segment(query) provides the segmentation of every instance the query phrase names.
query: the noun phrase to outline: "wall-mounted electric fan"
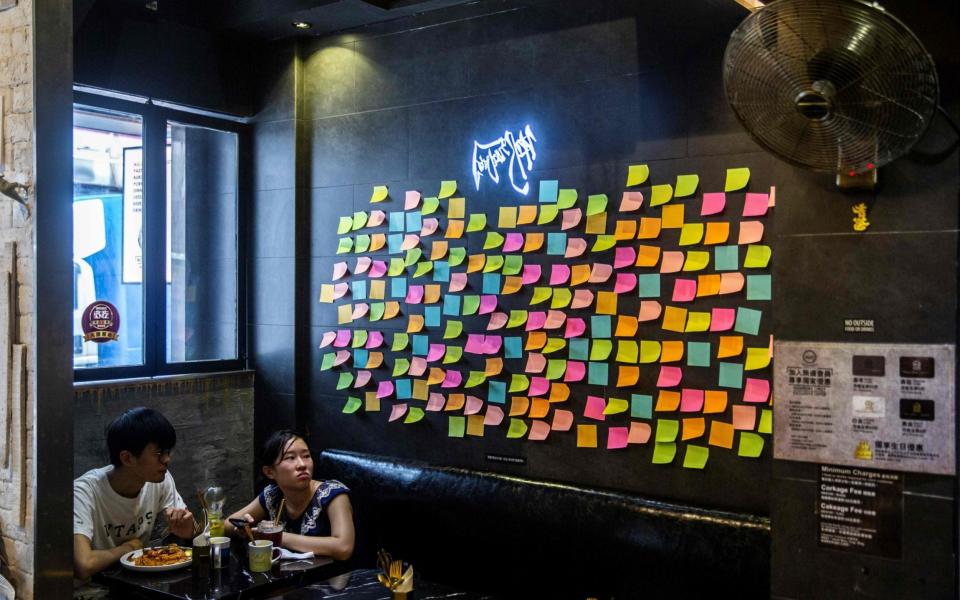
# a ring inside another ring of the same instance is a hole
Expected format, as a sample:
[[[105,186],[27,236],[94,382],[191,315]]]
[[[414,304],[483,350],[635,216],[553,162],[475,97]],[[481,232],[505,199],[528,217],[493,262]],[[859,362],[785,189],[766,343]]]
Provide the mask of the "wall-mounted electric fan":
[[[724,56],[723,76],[727,99],[743,125],[762,146],[790,163],[814,170],[855,176],[873,170],[907,153],[927,129],[936,112],[938,101],[938,81],[933,60],[909,28],[876,4],[853,0],[777,0],[750,14],[732,34]]]

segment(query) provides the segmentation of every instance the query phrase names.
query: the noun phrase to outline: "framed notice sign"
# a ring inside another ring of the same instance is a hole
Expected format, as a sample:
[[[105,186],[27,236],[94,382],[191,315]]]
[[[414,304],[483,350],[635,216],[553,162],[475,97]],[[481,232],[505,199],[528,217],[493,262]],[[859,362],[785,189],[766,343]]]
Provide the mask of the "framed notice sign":
[[[947,475],[955,475],[955,345],[825,343],[821,342],[779,342],[775,345],[774,366],[774,457],[780,459]]]
[[[122,259],[122,283],[142,283],[142,256],[143,192],[143,153],[141,147],[129,147],[123,149],[123,214]]]

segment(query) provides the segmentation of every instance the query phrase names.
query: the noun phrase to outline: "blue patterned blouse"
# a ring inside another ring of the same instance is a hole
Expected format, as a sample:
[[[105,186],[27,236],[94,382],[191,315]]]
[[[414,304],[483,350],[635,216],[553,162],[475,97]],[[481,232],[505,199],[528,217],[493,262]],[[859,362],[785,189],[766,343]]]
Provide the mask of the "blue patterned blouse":
[[[331,526],[329,520],[324,511],[332,500],[340,494],[349,493],[349,489],[342,483],[336,480],[322,480],[306,509],[300,517],[290,521],[284,513],[282,517],[285,531],[301,535],[316,536],[331,536]],[[275,520],[283,494],[279,487],[275,484],[270,484],[259,493],[259,503],[271,520]]]

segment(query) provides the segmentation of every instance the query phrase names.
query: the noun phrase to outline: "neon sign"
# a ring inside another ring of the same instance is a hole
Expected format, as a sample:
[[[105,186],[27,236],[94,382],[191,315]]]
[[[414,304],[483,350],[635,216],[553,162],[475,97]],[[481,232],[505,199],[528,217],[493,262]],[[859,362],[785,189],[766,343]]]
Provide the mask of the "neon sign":
[[[529,125],[516,134],[507,130],[497,139],[485,144],[474,141],[472,164],[472,172],[476,187],[479,192],[481,180],[487,174],[493,182],[499,184],[500,180],[499,166],[507,162],[507,171],[511,185],[518,193],[526,195],[529,191],[528,174],[536,160],[535,137]]]

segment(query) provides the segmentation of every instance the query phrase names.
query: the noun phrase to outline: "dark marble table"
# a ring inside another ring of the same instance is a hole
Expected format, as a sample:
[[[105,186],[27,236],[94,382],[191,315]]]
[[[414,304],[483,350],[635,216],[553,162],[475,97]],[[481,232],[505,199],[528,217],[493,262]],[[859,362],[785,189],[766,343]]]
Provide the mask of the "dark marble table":
[[[268,600],[318,600],[322,599],[381,600],[391,600],[391,593],[377,579],[378,569],[360,569],[332,577],[324,581],[305,585],[295,590],[276,593],[268,596]],[[443,599],[470,600],[495,600],[494,596],[465,591],[449,586],[428,581],[415,575],[414,582],[414,591],[408,595],[408,600],[439,600]]]

